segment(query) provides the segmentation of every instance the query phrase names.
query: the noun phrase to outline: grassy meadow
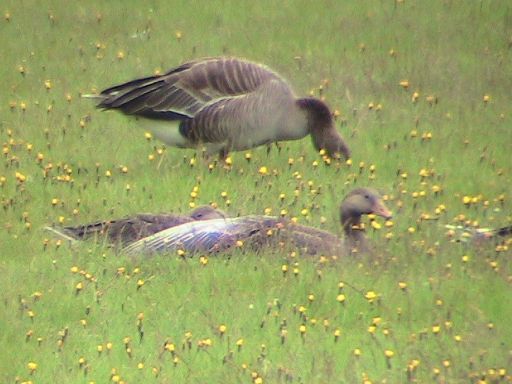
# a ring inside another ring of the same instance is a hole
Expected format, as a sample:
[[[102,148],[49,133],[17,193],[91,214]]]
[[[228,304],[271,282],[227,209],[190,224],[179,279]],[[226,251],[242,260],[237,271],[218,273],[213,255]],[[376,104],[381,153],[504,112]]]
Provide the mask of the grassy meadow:
[[[505,1],[218,1],[5,1],[0,4],[0,40],[2,48],[0,71],[0,140],[3,149],[0,170],[0,350],[0,381],[6,383],[466,383],[512,383],[512,245],[490,242],[479,247],[450,241],[444,224],[490,227],[512,225],[512,4]],[[150,138],[130,119],[118,113],[97,111],[92,101],[79,97],[127,80],[164,71],[192,58],[221,55],[241,56],[266,64],[290,80],[297,94],[323,96],[337,116],[337,126],[354,152],[351,161],[326,163],[307,139],[243,153],[232,153],[231,164],[205,163],[191,150],[168,148]],[[368,236],[376,249],[372,255],[309,258],[291,250],[267,250],[258,254],[240,249],[229,255],[187,258],[171,255],[129,258],[93,241],[70,247],[42,229],[49,224],[69,225],[143,212],[188,212],[193,205],[214,204],[232,215],[263,213],[293,217],[303,223],[339,233],[338,207],[343,195],[356,186],[370,186],[380,189],[394,215],[393,222],[366,221]]]

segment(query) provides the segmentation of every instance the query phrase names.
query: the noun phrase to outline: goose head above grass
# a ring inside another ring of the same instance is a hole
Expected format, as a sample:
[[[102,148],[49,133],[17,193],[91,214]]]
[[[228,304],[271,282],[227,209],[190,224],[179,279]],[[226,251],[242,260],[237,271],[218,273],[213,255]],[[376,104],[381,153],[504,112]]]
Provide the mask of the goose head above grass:
[[[382,217],[388,220],[392,218],[392,214],[383,202],[379,194],[376,190],[369,188],[358,188],[351,191],[342,202],[340,206],[340,219],[348,245],[351,249],[365,251],[367,248],[366,238],[361,227],[361,218],[363,215],[374,214]]]
[[[210,206],[207,205],[196,208],[187,215],[165,214],[147,214],[143,213],[123,218],[96,222],[83,225],[71,226],[60,228],[48,227],[48,229],[62,237],[71,240],[86,240],[92,238],[105,238],[109,244],[123,246],[171,227],[194,221],[224,218],[227,217],[223,212]]]
[[[391,212],[386,208],[379,195],[375,190],[366,188],[358,188],[348,194],[341,204],[341,220],[344,230],[345,238],[340,238],[332,233],[309,226],[299,225],[282,218],[255,215],[239,217],[190,222],[159,232],[128,245],[123,251],[128,254],[150,253],[183,250],[189,253],[213,253],[227,250],[245,244],[256,250],[260,250],[277,246],[289,246],[299,248],[306,253],[312,255],[324,254],[341,256],[353,253],[355,248],[362,251],[366,250],[366,240],[363,231],[355,228],[360,225],[362,215],[374,213],[387,219],[391,218]]]
[[[97,107],[106,110],[118,110],[135,118],[156,137],[169,145],[182,148],[196,148],[205,146],[209,154],[218,153],[222,159],[231,151],[239,151],[274,142],[300,139],[310,134],[316,150],[325,150],[330,157],[350,157],[350,150],[337,130],[330,110],[324,102],[315,98],[297,98],[286,80],[266,66],[239,58],[219,57],[200,59],[185,63],[163,74],[134,80],[104,90],[98,95],[84,95],[101,100]]]

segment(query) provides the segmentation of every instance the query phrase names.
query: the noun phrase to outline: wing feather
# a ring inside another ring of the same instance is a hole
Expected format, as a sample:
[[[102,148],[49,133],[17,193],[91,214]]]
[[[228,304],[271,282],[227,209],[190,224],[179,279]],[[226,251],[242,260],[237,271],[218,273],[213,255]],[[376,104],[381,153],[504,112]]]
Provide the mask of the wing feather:
[[[167,251],[174,251],[180,249],[191,252],[213,252],[219,248],[224,249],[234,246],[237,240],[244,240],[260,232],[265,229],[275,226],[277,219],[272,217],[262,216],[246,216],[237,218],[225,218],[191,222],[180,225],[164,230],[135,242],[124,248],[123,252],[130,255],[141,253],[151,253]]]
[[[160,117],[171,116],[179,119],[181,114],[192,117],[208,103],[220,98],[232,97],[251,93],[270,80],[278,80],[286,83],[279,75],[263,65],[243,60],[232,58],[212,58],[188,62],[160,76],[153,76],[135,80],[103,90],[100,95],[103,99],[97,106],[106,109],[119,109],[128,114],[141,115],[147,117]],[[171,112],[166,114],[162,112]]]

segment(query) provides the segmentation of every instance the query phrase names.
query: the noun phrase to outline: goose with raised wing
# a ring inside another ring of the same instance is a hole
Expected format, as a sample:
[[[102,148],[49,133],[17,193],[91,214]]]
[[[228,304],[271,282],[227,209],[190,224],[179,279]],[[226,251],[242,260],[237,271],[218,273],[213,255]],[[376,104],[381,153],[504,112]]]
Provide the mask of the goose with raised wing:
[[[63,227],[64,228],[47,227],[47,229],[62,237],[72,241],[79,240],[85,240],[93,238],[105,238],[108,243],[119,246],[125,246],[136,241],[172,227],[195,221],[218,219],[226,217],[225,213],[208,205],[204,205],[192,210],[188,215],[166,214],[148,214],[144,213],[124,218],[104,221],[100,221],[83,225]]]
[[[230,151],[239,151],[274,142],[300,139],[310,134],[316,150],[325,150],[330,157],[350,157],[350,150],[336,128],[332,113],[324,102],[316,98],[297,98],[286,80],[264,65],[237,58],[219,57],[201,59],[184,63],[164,74],[138,79],[103,90],[99,95],[86,95],[100,100],[98,108],[106,110],[117,110],[134,117],[157,138],[169,145],[182,148],[196,148],[204,146],[209,154],[219,153],[220,158],[225,158]]]
[[[137,241],[127,246],[123,251],[128,254],[167,252],[181,250],[191,253],[212,253],[224,251],[242,245],[246,245],[257,251],[268,247],[283,246],[295,247],[304,253],[312,255],[344,255],[356,252],[363,252],[368,249],[367,242],[361,223],[361,216],[368,214],[373,214],[381,216],[387,219],[391,218],[391,213],[386,207],[377,191],[369,188],[358,188],[349,193],[343,201],[340,207],[340,218],[344,232],[344,238],[340,238],[331,233],[312,227],[296,224],[286,219],[269,216],[260,216],[254,215],[235,218],[228,218],[191,222],[162,231]]]

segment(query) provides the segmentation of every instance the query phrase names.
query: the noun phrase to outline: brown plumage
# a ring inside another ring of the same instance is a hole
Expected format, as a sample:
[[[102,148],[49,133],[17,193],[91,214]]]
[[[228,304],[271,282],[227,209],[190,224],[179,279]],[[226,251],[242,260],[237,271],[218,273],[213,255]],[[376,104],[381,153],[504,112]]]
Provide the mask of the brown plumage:
[[[52,231],[66,238],[77,240],[86,240],[92,238],[105,238],[108,243],[115,245],[123,246],[171,227],[198,220],[206,220],[217,219],[226,217],[222,211],[213,208],[209,206],[202,206],[193,210],[187,215],[165,214],[137,214],[133,216],[113,220],[103,221],[77,226],[70,226],[58,229],[54,228],[48,228]]]
[[[344,238],[340,238],[331,233],[312,227],[297,224],[285,219],[268,216],[249,216],[192,222],[177,226],[157,233],[128,245],[123,251],[129,254],[148,253],[181,249],[191,253],[199,252],[212,253],[231,249],[240,244],[255,250],[262,251],[268,248],[284,246],[300,249],[303,253],[311,255],[336,255],[341,256],[364,251],[368,249],[364,232],[361,227],[361,216],[372,213],[387,218],[391,218],[391,212],[386,208],[379,195],[375,190],[367,188],[358,188],[349,193],[342,203],[340,209],[340,218],[344,231]]]
[[[220,57],[195,60],[185,63],[163,75],[153,76],[139,79],[106,89],[95,97],[100,99],[98,108],[119,110],[125,114],[134,116],[159,139],[172,146],[184,148],[192,148],[205,145],[209,153],[218,152],[223,158],[231,151],[244,150],[265,144],[285,140],[296,140],[310,134],[317,150],[324,149],[328,155],[350,157],[350,150],[336,129],[331,112],[323,101],[313,98],[296,98],[289,84],[279,75],[263,65],[241,59]]]

